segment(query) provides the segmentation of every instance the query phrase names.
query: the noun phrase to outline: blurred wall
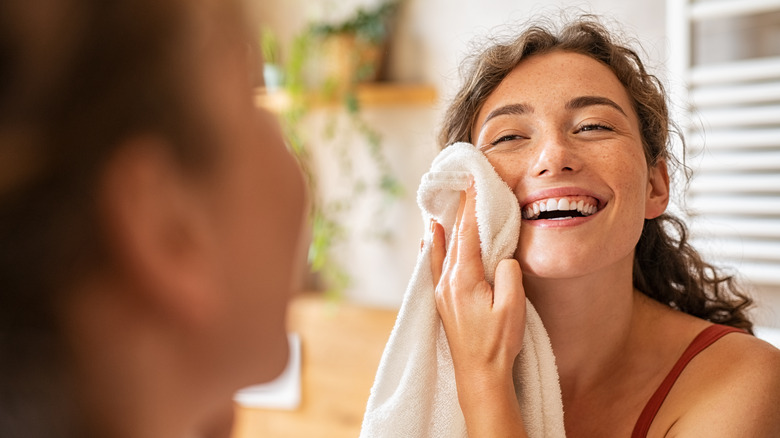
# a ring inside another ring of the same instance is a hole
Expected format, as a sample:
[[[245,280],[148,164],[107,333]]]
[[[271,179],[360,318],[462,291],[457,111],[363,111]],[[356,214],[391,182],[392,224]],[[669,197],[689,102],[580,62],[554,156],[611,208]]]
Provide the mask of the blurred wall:
[[[511,31],[511,23],[520,23],[538,14],[580,10],[605,16],[615,20],[630,34],[636,36],[648,53],[649,65],[661,65],[665,59],[667,41],[665,37],[665,2],[656,0],[605,0],[577,1],[555,0],[549,1],[527,0],[403,0],[400,19],[394,41],[391,75],[392,79],[420,81],[436,84],[446,96],[457,83],[458,67],[464,55],[468,53],[469,44],[474,38],[497,32]],[[254,0],[259,17],[278,32],[282,40],[288,40],[310,20],[336,19],[347,15],[359,5],[371,6],[378,4],[381,0]]]

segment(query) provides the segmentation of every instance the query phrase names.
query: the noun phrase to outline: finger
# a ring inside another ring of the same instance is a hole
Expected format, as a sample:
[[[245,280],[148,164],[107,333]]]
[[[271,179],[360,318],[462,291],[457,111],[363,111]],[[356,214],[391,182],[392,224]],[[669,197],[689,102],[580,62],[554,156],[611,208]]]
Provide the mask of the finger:
[[[476,216],[476,188],[472,185],[465,193],[465,199],[463,203],[463,208],[462,217],[458,229],[457,239],[458,241],[456,254],[451,256],[456,258],[459,262],[470,264],[474,263],[479,266],[478,272],[482,278],[484,274],[481,261],[481,256],[479,234]]]
[[[455,220],[454,229],[457,229],[459,227],[462,217],[465,205],[466,197],[466,191],[461,191],[460,193],[459,206],[456,215]]]
[[[517,312],[521,315],[525,315],[525,294],[522,282],[522,274],[519,263],[514,259],[505,259],[500,261],[496,269],[495,274],[493,308],[506,308],[513,312]]]
[[[432,238],[431,242],[431,270],[433,278],[433,284],[438,285],[442,272],[444,261],[446,257],[445,241],[444,230],[442,226],[433,220],[431,223]]]
[[[459,205],[452,231],[448,249],[447,251],[449,255],[448,261],[453,261],[457,260],[458,248],[459,243],[457,237],[458,236],[464,212],[466,201],[466,191],[461,191],[460,196]]]

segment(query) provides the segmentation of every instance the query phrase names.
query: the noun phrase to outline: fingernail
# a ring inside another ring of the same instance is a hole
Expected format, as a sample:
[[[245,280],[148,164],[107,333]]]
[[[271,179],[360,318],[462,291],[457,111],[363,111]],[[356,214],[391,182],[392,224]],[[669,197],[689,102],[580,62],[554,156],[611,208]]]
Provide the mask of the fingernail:
[[[435,227],[435,223],[436,223],[434,219],[432,217],[430,220],[429,227],[432,234],[434,233]]]

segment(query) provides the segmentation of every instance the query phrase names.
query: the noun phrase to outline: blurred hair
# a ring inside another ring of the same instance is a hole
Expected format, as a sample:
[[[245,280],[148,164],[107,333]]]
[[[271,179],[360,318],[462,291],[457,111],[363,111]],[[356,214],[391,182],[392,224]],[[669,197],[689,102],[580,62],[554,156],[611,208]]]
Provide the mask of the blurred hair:
[[[67,404],[63,378],[66,353],[59,331],[58,311],[73,283],[107,259],[94,200],[103,165],[127,139],[142,135],[160,136],[183,171],[193,174],[205,173],[219,152],[213,143],[213,128],[198,101],[193,75],[202,25],[199,15],[207,1],[173,0],[11,0],[0,2],[0,286],[0,436],[36,436],[30,425],[41,424],[41,436],[48,436],[69,421],[66,414],[54,419],[56,409],[42,411],[44,404]],[[208,13],[224,20],[238,20],[239,1],[220,0],[209,3]]]
[[[558,51],[572,52],[588,56],[608,66],[625,88],[632,101],[637,114],[647,166],[655,166],[660,158],[673,164],[677,162],[671,153],[670,132],[679,135],[679,131],[669,117],[665,91],[661,82],[653,75],[647,72],[638,54],[603,25],[598,18],[590,15],[584,15],[567,22],[560,30],[540,19],[508,42],[494,41],[467,59],[464,82],[446,111],[439,137],[439,145],[443,148],[456,142],[471,142],[471,132],[482,105],[508,74],[523,60],[531,56]],[[686,225],[668,212],[645,222],[641,237],[636,247],[633,274],[634,286],[646,295],[689,314],[714,322],[752,330],[752,323],[746,313],[753,301],[740,288],[732,276],[723,274],[714,266],[704,261],[688,241]]]

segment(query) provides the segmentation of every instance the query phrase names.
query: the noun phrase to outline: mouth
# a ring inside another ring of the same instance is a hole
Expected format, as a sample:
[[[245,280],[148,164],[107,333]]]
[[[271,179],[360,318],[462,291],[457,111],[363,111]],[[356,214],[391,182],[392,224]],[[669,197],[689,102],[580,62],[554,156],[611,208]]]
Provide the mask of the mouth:
[[[562,220],[590,216],[599,211],[599,200],[590,196],[568,196],[566,197],[539,199],[522,207],[522,215],[524,220]]]

